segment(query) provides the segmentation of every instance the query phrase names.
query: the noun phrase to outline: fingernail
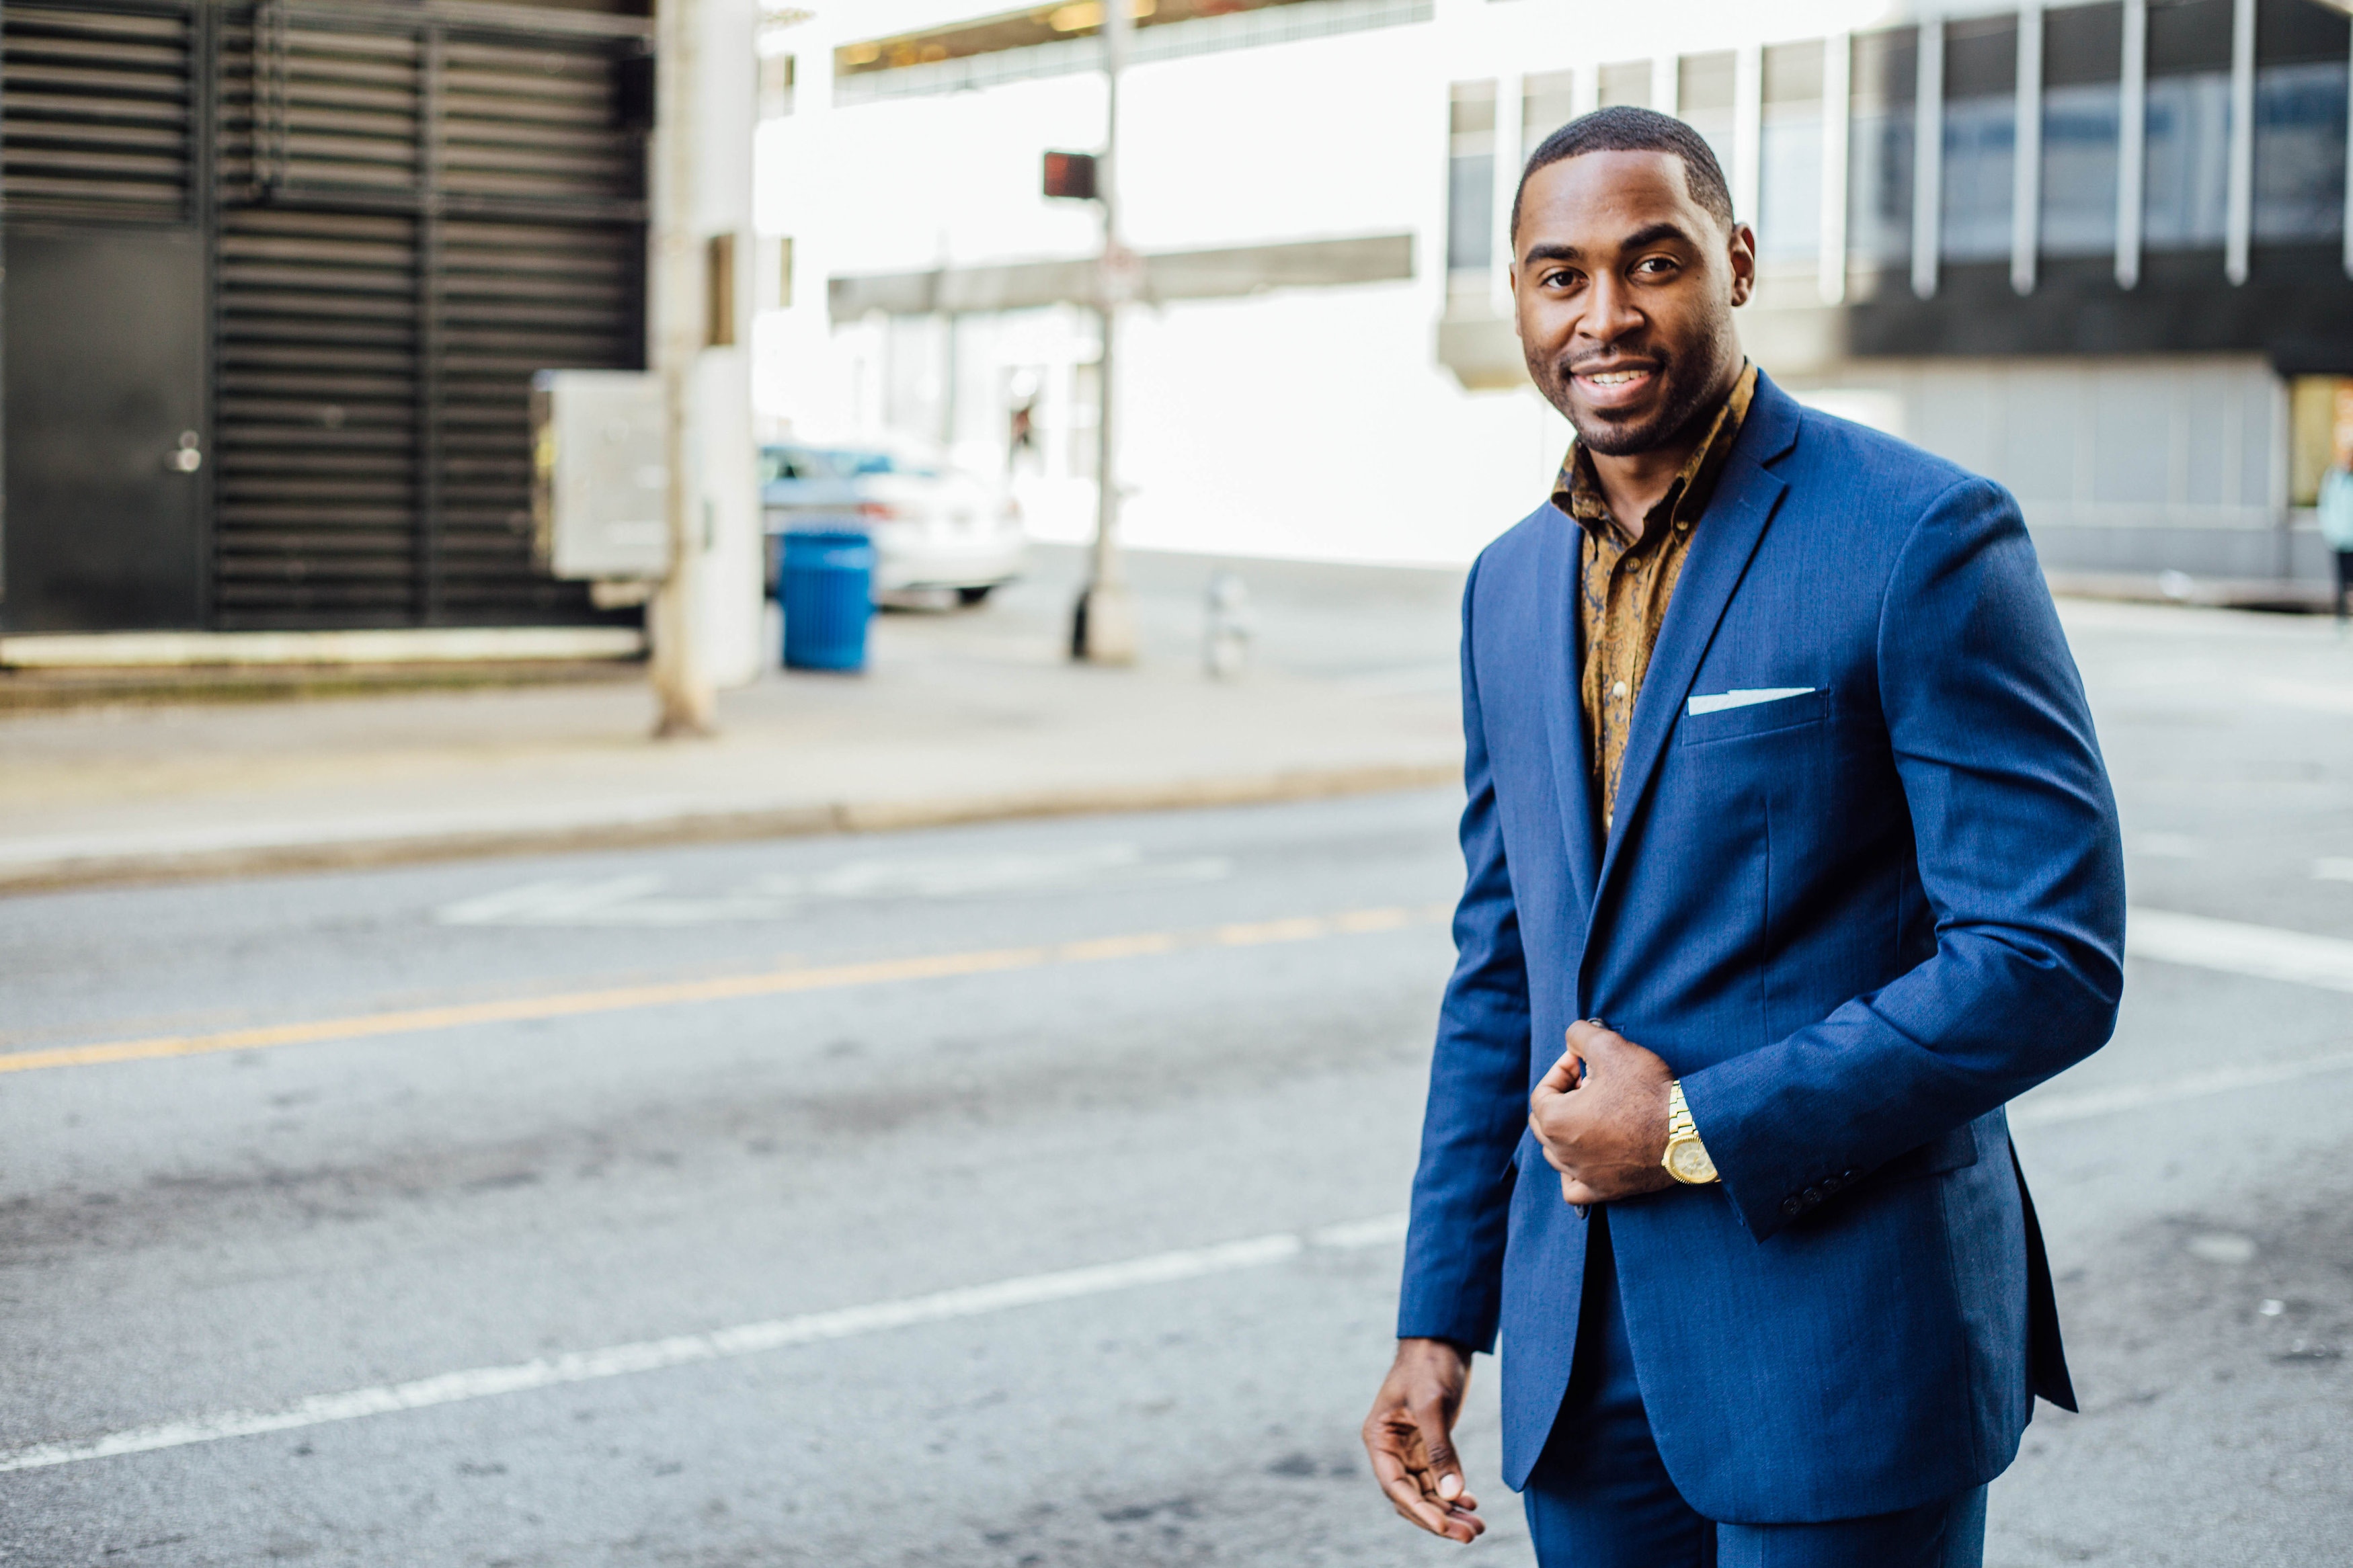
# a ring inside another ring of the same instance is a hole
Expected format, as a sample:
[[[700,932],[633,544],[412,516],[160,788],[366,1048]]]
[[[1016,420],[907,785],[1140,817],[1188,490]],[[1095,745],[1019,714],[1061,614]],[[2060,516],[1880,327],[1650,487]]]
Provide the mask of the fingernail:
[[[1438,1485],[1438,1491],[1441,1498],[1451,1500],[1461,1494],[1463,1489],[1461,1478],[1457,1475],[1450,1473],[1440,1477]]]

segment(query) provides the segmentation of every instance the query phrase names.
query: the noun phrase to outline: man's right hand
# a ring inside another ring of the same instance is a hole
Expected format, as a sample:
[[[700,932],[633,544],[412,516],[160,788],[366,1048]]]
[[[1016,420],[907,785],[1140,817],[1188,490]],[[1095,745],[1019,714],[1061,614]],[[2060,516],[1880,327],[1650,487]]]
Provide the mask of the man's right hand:
[[[1469,1355],[1449,1341],[1404,1338],[1361,1433],[1376,1478],[1400,1516],[1435,1534],[1467,1544],[1485,1530],[1474,1498],[1467,1492],[1451,1435],[1467,1389],[1471,1372]]]

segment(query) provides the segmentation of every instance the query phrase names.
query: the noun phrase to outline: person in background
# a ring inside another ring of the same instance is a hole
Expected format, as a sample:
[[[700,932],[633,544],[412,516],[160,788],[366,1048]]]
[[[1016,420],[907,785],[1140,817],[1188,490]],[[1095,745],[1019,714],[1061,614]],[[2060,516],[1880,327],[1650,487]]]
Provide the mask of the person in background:
[[[2353,612],[2353,385],[2341,385],[2337,392],[2331,461],[2321,479],[2318,499],[2318,521],[2323,539],[2333,553],[2335,567],[2335,589],[2332,602],[2337,621],[2343,626]]]

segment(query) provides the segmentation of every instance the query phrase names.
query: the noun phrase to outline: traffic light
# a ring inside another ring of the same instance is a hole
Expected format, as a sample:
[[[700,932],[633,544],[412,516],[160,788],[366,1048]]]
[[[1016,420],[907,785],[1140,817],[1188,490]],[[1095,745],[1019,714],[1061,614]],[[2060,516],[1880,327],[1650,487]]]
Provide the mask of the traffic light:
[[[1090,153],[1049,151],[1043,156],[1043,193],[1047,197],[1092,200],[1097,197],[1096,156]]]

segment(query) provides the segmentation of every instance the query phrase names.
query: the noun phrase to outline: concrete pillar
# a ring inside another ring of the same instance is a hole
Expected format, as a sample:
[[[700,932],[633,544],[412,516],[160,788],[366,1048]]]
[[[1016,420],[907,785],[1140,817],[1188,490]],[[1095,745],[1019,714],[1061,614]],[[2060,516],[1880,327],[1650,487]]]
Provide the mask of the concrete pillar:
[[[2145,212],[2147,101],[2147,0],[2124,0],[2120,81],[2116,277],[2121,289],[2137,288],[2141,268]]]
[[[1916,58],[1915,174],[1911,280],[1915,296],[1924,300],[1933,298],[1938,287],[1941,237],[1942,119],[1944,25],[1941,16],[1928,11],[1919,20]]]
[[[2021,7],[2018,18],[2010,279],[2015,293],[2030,295],[2036,286],[2039,247],[2040,180],[2042,153],[2043,8],[2039,0],[2031,0]]]
[[[2256,0],[2234,0],[2226,198],[2226,273],[2232,285],[2243,285],[2249,275],[2253,215]]]
[[[1525,88],[1523,76],[1509,72],[1497,79],[1493,140],[1492,221],[1490,259],[1490,306],[1498,315],[1510,315],[1509,273],[1514,250],[1509,229],[1511,211],[1522,163],[1521,146],[1524,137]]]
[[[1736,52],[1732,167],[1727,173],[1736,216],[1739,220],[1753,225],[1757,222],[1760,185],[1762,110],[1762,47],[1753,42],[1741,46]]]
[[[1846,289],[1849,210],[1850,141],[1852,120],[1852,37],[1839,32],[1825,40],[1820,248],[1818,258],[1818,296],[1824,304],[1842,303]]]

